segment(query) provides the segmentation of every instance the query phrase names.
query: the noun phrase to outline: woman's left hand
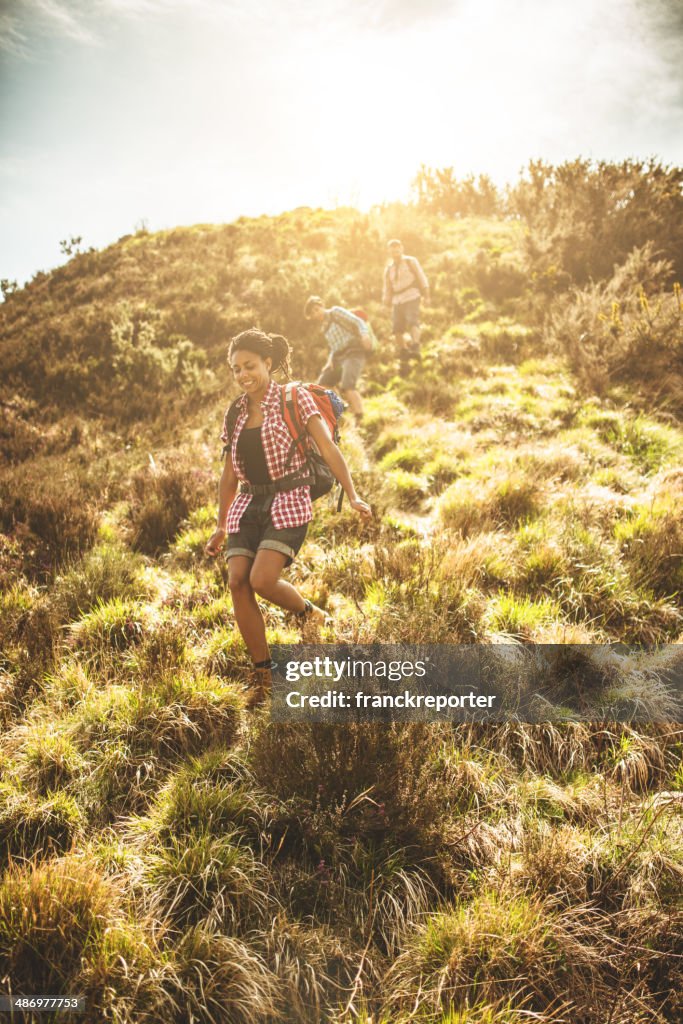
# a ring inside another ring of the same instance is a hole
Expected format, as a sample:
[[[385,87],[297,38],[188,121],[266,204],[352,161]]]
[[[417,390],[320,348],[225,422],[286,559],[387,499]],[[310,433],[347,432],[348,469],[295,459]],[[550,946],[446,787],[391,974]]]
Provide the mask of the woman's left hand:
[[[206,545],[204,551],[207,556],[214,557],[221,552],[225,542],[226,534],[225,529],[217,528],[216,529]]]
[[[372,511],[369,505],[360,498],[352,499],[349,499],[350,506],[361,515],[364,519],[368,519],[372,518]]]

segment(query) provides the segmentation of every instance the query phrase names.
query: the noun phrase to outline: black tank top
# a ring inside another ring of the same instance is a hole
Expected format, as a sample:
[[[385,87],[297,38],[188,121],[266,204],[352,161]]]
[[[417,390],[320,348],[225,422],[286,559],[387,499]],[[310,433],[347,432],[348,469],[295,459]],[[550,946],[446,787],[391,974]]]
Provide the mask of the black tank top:
[[[261,433],[261,426],[251,428],[243,428],[240,434],[237,446],[238,455],[242,461],[247,479],[251,484],[265,484],[271,481],[264,450]]]

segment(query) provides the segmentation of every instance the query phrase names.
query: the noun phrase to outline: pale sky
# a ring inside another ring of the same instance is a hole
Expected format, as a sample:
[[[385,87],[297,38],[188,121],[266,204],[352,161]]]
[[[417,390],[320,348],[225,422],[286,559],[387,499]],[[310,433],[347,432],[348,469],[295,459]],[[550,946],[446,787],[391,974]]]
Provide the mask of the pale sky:
[[[0,0],[0,277],[25,280],[62,262],[59,239],[82,234],[85,246],[103,247],[145,222],[150,230],[201,222],[226,222],[244,214],[275,213],[298,206],[361,205],[406,198],[420,164],[454,167],[458,176],[486,171],[498,181],[514,180],[530,159],[658,157],[665,163],[683,165],[683,0],[289,0]]]

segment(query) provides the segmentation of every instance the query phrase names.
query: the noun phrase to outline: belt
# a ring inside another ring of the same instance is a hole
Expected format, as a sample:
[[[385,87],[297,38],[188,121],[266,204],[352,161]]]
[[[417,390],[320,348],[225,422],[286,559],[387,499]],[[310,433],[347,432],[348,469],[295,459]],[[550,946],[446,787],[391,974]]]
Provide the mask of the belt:
[[[239,489],[240,493],[244,493],[256,496],[268,496],[287,491],[306,485],[310,485],[311,481],[311,476],[302,476],[298,473],[292,474],[266,484],[253,484],[245,481],[240,482]]]

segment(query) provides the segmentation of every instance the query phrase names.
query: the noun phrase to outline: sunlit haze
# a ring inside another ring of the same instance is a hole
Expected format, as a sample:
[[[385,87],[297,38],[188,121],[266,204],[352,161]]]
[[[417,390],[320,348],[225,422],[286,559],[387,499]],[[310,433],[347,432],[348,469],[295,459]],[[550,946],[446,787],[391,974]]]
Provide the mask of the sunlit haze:
[[[253,4],[199,0],[0,0],[1,118],[0,195],[0,276],[23,280],[60,262],[59,239],[81,234],[84,245],[103,246],[144,223],[152,230],[182,224],[228,221],[243,214],[274,213],[301,205],[369,204],[407,197],[419,165],[453,166],[458,176],[486,171],[499,182],[515,179],[529,159],[658,157],[667,163],[683,164],[683,6],[676,0],[386,0],[362,3],[262,0]]]

